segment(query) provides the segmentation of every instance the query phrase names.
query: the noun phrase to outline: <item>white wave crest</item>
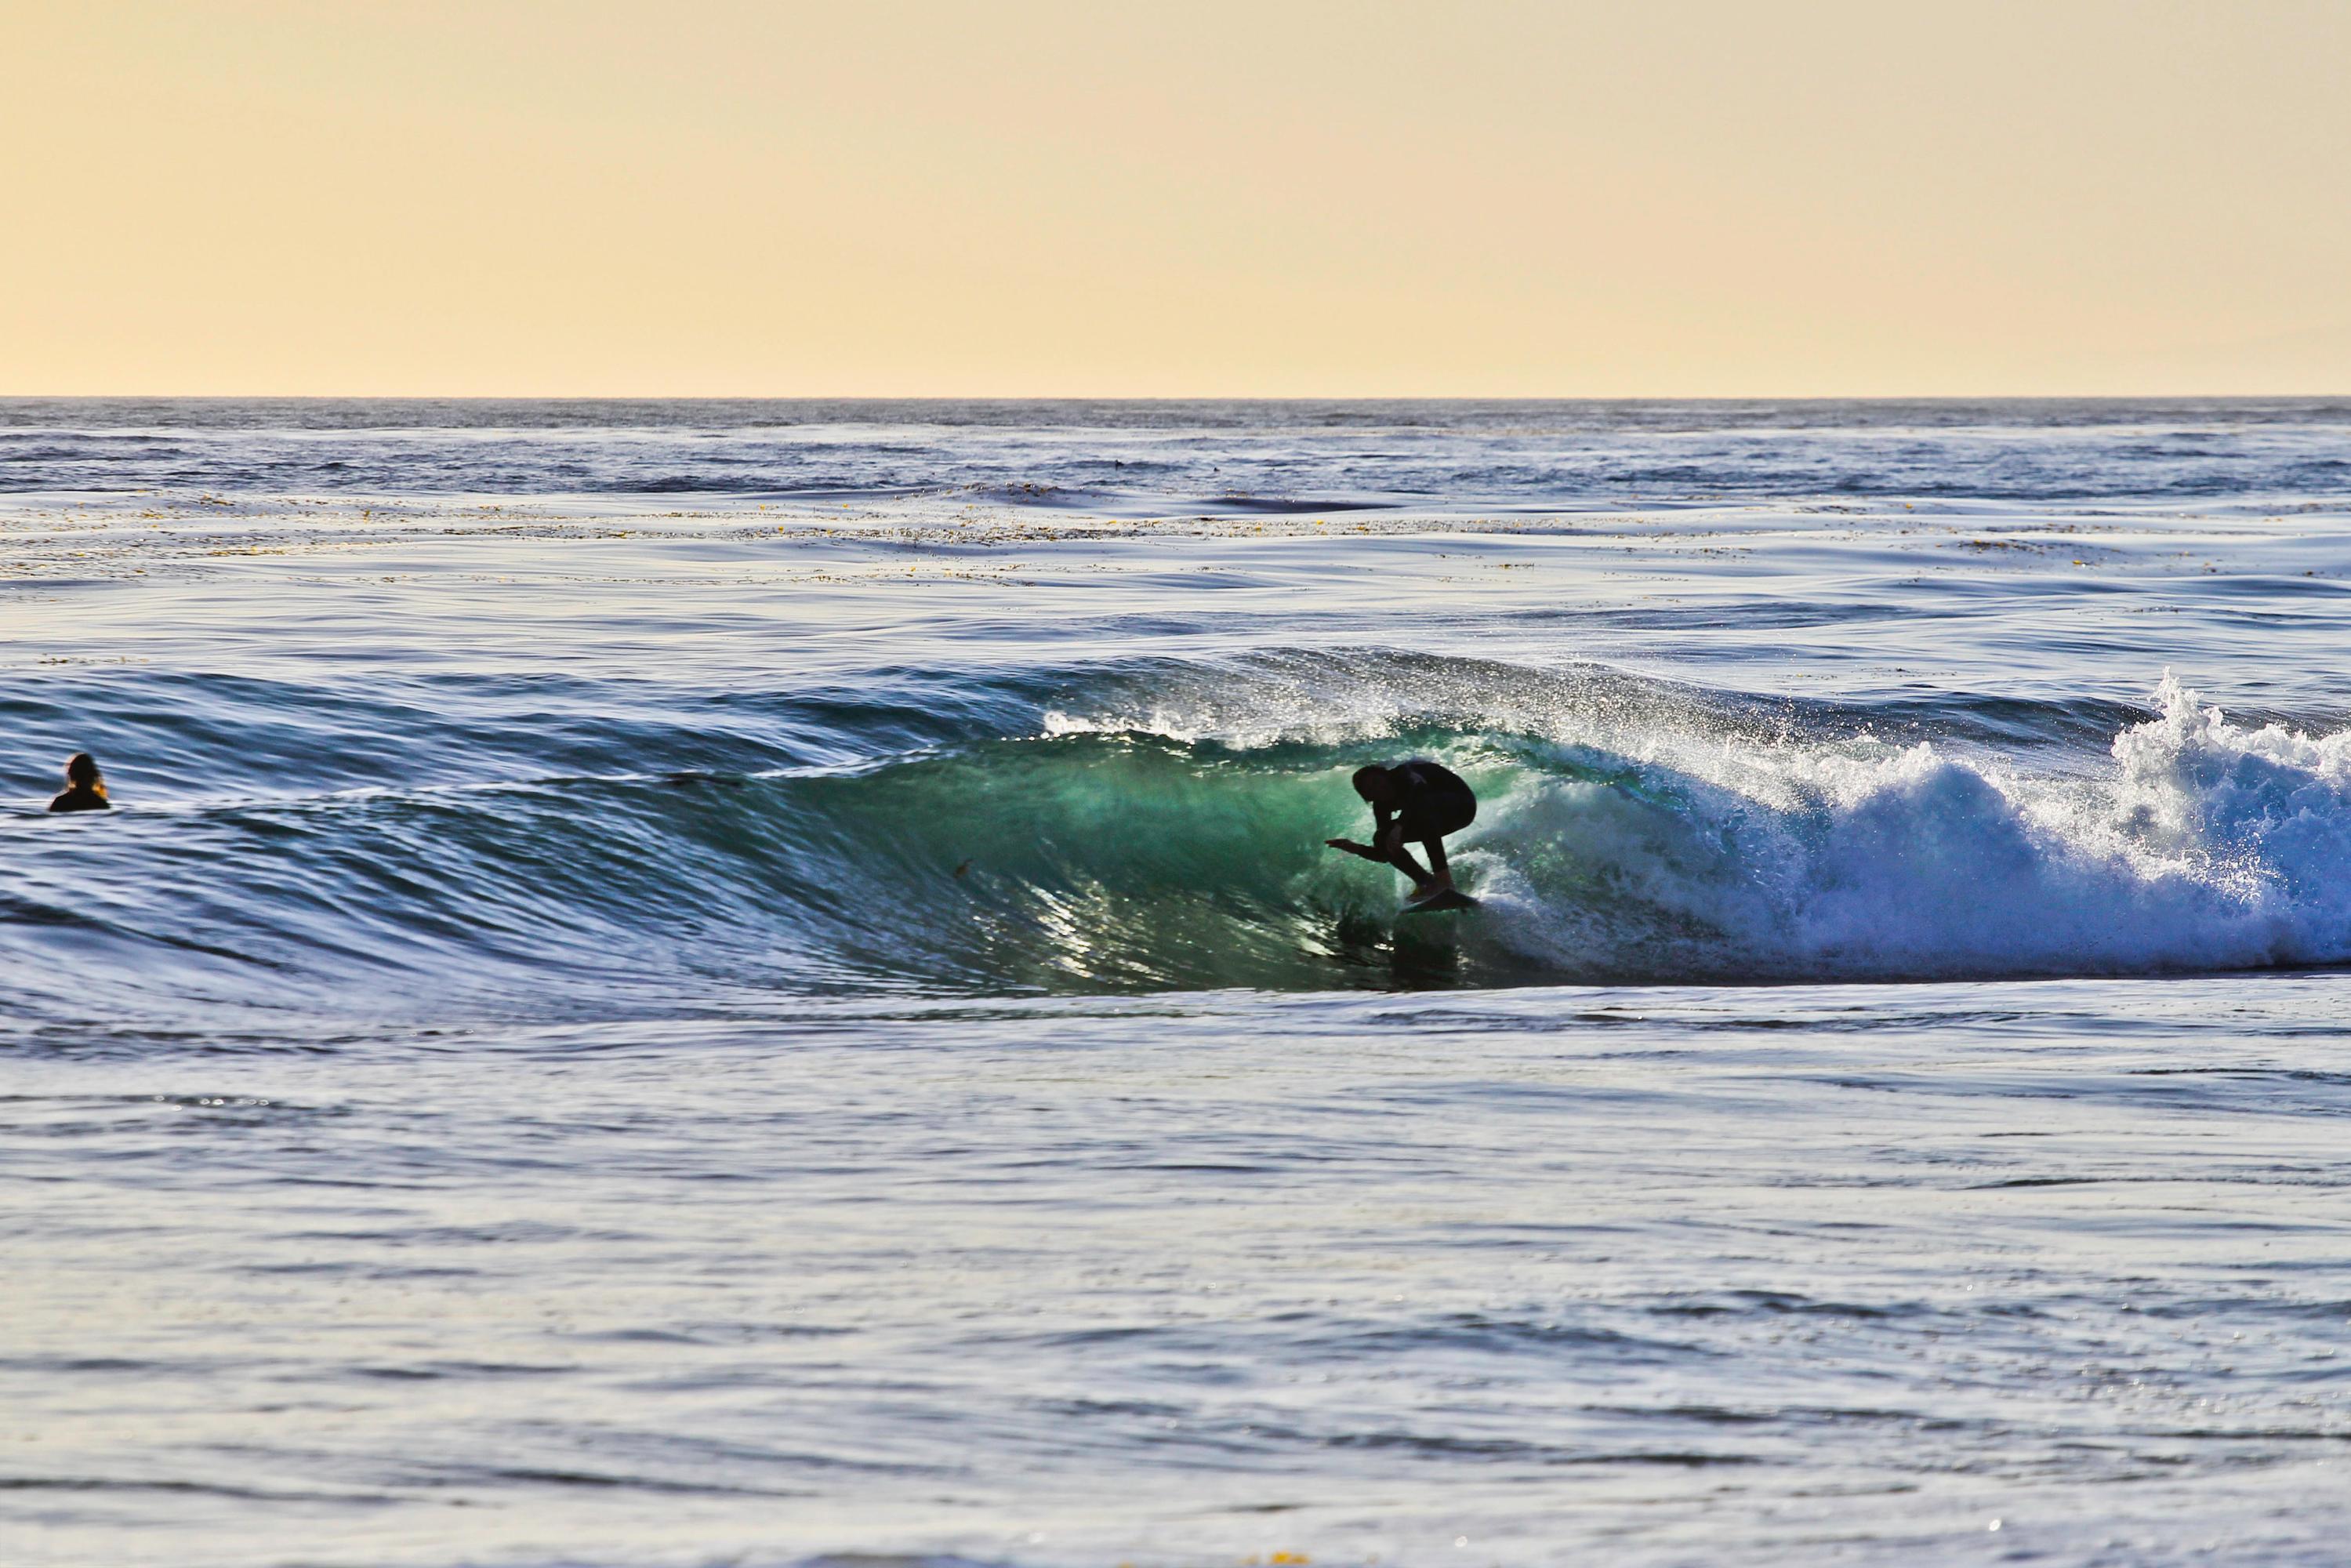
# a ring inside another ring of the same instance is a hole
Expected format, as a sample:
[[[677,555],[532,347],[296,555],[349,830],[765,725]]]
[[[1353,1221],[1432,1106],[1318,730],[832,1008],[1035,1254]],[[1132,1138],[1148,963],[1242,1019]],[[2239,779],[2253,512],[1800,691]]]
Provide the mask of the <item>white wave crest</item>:
[[[2330,963],[2351,959],[2351,733],[2311,737],[2275,726],[2247,731],[2204,707],[2168,672],[2157,695],[2162,716],[2126,729],[2113,743],[2114,774],[2099,779],[2023,778],[1920,744],[1888,755],[1718,745],[1707,767],[1685,746],[1671,766],[1613,758],[1614,775],[1590,755],[1514,775],[1464,862],[1483,878],[1502,941],[1526,958],[1562,969],[1820,978],[2148,972]]]

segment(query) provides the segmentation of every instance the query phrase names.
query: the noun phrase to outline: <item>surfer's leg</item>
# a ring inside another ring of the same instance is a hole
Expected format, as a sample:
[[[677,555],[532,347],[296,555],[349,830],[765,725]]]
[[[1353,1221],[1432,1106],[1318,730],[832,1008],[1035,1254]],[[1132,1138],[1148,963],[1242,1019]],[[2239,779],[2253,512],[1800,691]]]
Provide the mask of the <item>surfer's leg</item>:
[[[1387,862],[1405,873],[1413,883],[1416,893],[1429,891],[1440,883],[1416,862],[1401,841],[1395,841],[1389,848]]]
[[[1432,837],[1421,841],[1428,860],[1431,871],[1430,880],[1437,888],[1449,890],[1454,886],[1441,838]]]

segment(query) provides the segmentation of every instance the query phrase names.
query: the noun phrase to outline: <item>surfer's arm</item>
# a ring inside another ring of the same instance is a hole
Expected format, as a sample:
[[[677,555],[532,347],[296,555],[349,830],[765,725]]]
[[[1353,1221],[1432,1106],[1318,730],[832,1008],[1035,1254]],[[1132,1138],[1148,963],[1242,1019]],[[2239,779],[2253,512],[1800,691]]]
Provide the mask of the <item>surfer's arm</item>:
[[[1397,825],[1392,819],[1393,813],[1382,807],[1374,806],[1374,831],[1373,841],[1368,844],[1343,838],[1326,839],[1326,845],[1377,862],[1390,863],[1400,847],[1400,841],[1394,838],[1393,831]]]
[[[1343,851],[1376,863],[1390,865],[1402,872],[1421,890],[1437,884],[1438,880],[1431,876],[1399,841],[1390,841],[1384,848],[1377,844],[1365,844],[1344,839],[1325,840],[1328,847]],[[1387,830],[1382,830],[1382,839],[1390,838]]]

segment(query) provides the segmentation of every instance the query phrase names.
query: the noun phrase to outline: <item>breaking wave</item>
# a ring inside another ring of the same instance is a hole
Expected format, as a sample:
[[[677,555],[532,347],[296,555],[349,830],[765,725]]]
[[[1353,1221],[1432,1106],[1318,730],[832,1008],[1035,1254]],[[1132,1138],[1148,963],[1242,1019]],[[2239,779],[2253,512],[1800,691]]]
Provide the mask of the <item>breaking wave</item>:
[[[183,1010],[189,1001],[420,1018],[724,1009],[790,994],[996,995],[1442,984],[1750,982],[2137,974],[2333,964],[2351,957],[2351,737],[2233,725],[2167,675],[2153,716],[2118,724],[2103,759],[2073,744],[2083,711],[2045,712],[2047,747],[1987,745],[2023,723],[2017,713],[1955,715],[1932,739],[1881,738],[1865,723],[1618,675],[1426,659],[1412,672],[1301,655],[1081,679],[997,704],[1019,732],[934,737],[909,748],[904,714],[883,724],[900,750],[781,769],[574,775],[490,783],[349,789],[294,800],[195,800],[92,820],[1,819],[11,866],[0,886],[0,967],[21,1015]],[[1470,779],[1484,802],[1454,862],[1484,906],[1463,915],[1398,919],[1398,879],[1322,845],[1361,824],[1351,769],[1408,750],[1436,755]]]

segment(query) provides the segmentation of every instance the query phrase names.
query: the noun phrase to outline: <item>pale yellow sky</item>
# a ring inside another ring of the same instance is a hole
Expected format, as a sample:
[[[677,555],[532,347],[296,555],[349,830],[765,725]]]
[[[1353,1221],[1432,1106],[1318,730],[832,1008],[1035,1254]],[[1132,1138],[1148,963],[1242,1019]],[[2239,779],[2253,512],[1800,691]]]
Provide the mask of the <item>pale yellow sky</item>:
[[[755,4],[530,0],[172,4],[0,0],[0,393],[1738,395],[2351,392],[2351,0],[1686,3],[1235,3]]]

